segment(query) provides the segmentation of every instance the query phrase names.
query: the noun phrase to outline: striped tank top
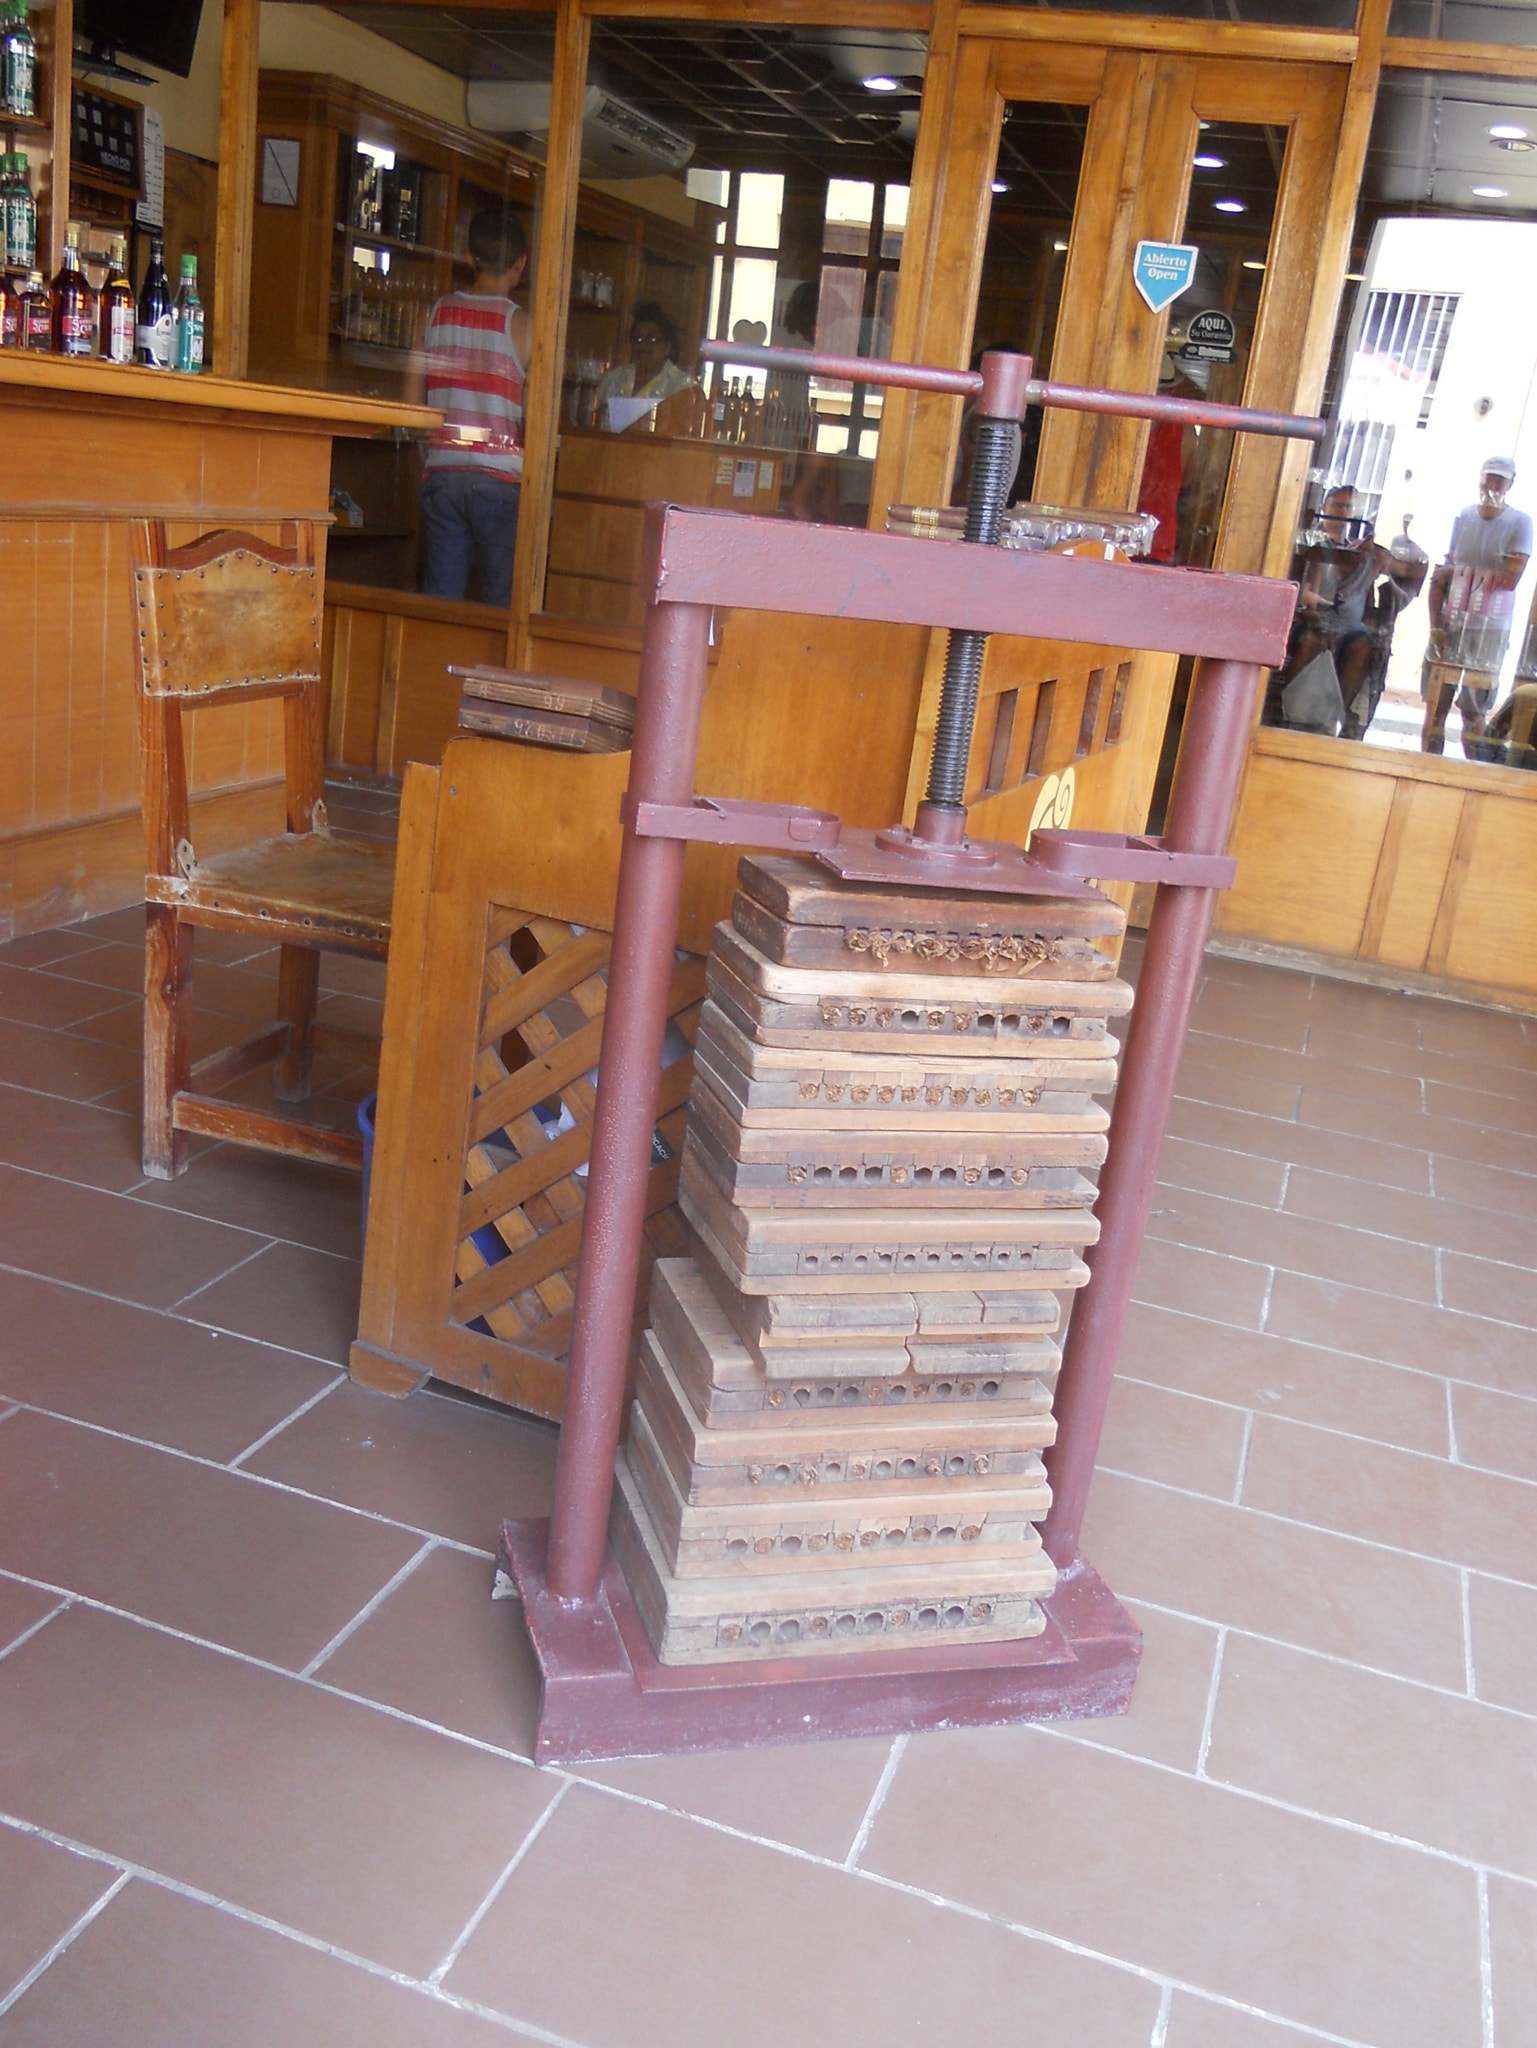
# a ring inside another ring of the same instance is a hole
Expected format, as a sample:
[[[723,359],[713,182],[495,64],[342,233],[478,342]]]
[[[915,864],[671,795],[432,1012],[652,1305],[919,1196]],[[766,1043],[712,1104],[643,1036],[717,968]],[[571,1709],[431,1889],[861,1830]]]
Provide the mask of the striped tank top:
[[[444,412],[444,424],[431,435],[426,460],[427,469],[466,469],[520,481],[523,465],[523,409],[525,369],[510,338],[515,307],[510,298],[454,292],[439,300],[432,309],[426,336],[426,400]]]

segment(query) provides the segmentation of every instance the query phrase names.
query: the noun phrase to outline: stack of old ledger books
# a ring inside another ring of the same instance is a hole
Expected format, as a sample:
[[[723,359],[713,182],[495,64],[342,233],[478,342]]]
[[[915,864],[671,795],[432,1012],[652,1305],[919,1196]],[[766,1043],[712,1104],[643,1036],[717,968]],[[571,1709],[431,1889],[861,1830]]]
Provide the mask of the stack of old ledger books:
[[[655,1651],[668,1664],[1017,1639],[1039,1633],[1055,1576],[1035,1528],[1050,1506],[1041,1453],[1052,1441],[1060,1292],[1082,1285],[1107,1114],[1093,1099],[1116,1079],[1109,1020],[1132,1003],[1106,952],[1123,930],[1123,913],[1103,899],[969,897],[847,884],[808,860],[763,856],[742,861],[732,920],[716,930],[698,1036],[680,1195],[696,1255],[657,1263],[630,1427],[615,1491],[614,1542]]]
[[[632,744],[635,704],[632,696],[588,681],[520,672],[488,666],[465,668],[450,665],[448,672],[464,684],[458,721],[460,730],[587,752],[626,751]]]

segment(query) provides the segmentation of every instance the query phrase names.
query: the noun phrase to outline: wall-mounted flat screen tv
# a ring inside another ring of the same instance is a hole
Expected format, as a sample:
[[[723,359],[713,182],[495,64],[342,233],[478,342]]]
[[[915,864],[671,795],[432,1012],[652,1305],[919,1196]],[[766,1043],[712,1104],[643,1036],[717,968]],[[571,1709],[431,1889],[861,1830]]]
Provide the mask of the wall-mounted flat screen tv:
[[[131,57],[182,77],[190,75],[203,0],[77,0],[74,23],[76,35],[90,40],[94,50],[111,52],[118,57]]]

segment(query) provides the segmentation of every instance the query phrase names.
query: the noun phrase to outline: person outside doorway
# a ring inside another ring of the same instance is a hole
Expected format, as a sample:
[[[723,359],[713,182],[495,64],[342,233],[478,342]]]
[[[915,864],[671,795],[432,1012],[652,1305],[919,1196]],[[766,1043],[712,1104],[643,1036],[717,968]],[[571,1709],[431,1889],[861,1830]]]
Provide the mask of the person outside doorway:
[[[445,422],[430,438],[420,499],[424,554],[421,588],[428,595],[462,600],[477,569],[481,602],[503,609],[510,605],[523,461],[524,386],[532,336],[528,314],[511,298],[528,265],[524,226],[515,214],[484,207],[470,221],[467,244],[475,272],[467,289],[452,291],[434,304],[427,325],[424,353],[408,395],[442,409]]]
[[[1422,672],[1421,693],[1426,706],[1421,746],[1426,753],[1444,752],[1446,720],[1455,700],[1466,738],[1478,739],[1490,711],[1511,628],[1515,591],[1532,553],[1533,529],[1531,517],[1506,503],[1516,472],[1512,459],[1500,456],[1485,460],[1480,473],[1479,499],[1457,515],[1445,561],[1433,572],[1429,590],[1430,632]]]

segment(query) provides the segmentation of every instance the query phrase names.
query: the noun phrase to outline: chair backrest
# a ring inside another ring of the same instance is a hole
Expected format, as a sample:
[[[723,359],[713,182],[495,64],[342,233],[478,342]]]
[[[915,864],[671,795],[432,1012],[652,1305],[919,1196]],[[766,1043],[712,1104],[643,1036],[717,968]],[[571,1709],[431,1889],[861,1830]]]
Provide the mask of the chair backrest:
[[[284,521],[278,544],[237,529],[215,529],[180,547],[169,547],[163,520],[131,521],[131,548],[137,621],[136,658],[148,866],[158,874],[187,873],[192,862],[181,715],[184,709],[272,697],[283,697],[288,831],[304,833],[324,824],[320,692],[323,589],[315,558],[315,521]]]

